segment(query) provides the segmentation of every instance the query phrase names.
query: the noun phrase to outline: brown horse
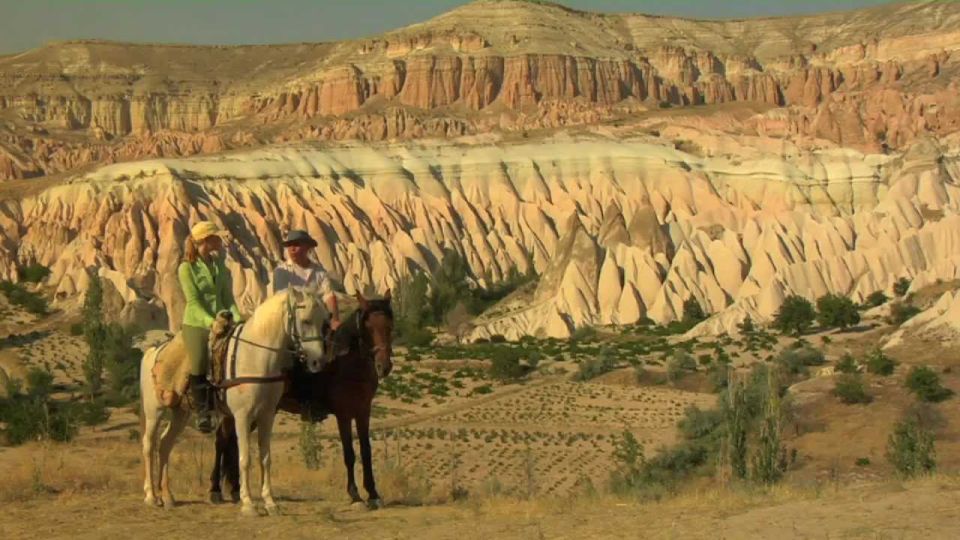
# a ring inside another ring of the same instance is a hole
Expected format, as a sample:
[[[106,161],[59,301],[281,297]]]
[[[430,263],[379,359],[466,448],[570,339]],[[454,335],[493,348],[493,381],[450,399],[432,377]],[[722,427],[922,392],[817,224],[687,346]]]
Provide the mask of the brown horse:
[[[367,300],[358,294],[359,308],[346,318],[335,334],[334,341],[344,345],[348,352],[338,357],[322,373],[308,374],[312,397],[336,417],[347,474],[347,490],[352,502],[363,502],[355,481],[354,468],[356,458],[352,440],[353,422],[355,422],[360,445],[364,486],[369,498],[368,505],[372,508],[378,508],[383,504],[376,489],[372,466],[372,451],[369,434],[372,403],[380,378],[387,376],[391,370],[393,315],[390,303],[390,291],[381,300]],[[238,471],[235,433],[231,419],[223,422],[216,433],[216,456],[211,477],[211,502],[222,502],[221,479],[226,478],[232,487],[238,485],[237,477]],[[301,414],[301,403],[288,391],[281,400],[279,409],[296,414]]]

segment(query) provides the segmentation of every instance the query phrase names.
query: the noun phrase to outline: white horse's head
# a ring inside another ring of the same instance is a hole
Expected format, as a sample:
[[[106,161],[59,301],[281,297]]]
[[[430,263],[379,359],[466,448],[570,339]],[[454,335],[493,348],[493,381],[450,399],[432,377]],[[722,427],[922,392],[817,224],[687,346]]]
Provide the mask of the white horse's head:
[[[324,304],[318,300],[318,296],[314,290],[294,287],[288,289],[287,303],[288,311],[288,326],[287,331],[293,346],[300,354],[306,366],[310,372],[317,372],[323,367],[324,343],[322,328],[323,324],[328,317],[328,313]]]

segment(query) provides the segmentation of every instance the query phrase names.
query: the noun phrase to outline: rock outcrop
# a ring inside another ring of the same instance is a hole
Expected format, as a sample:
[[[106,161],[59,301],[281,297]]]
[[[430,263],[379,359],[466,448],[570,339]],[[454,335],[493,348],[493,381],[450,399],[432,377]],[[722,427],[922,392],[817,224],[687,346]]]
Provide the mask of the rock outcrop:
[[[217,221],[230,231],[229,264],[242,308],[249,311],[264,298],[269,271],[280,258],[280,236],[289,227],[307,228],[319,241],[318,260],[342,280],[347,293],[360,289],[384,291],[412,266],[429,271],[447,248],[461,253],[475,274],[502,280],[513,267],[523,271],[532,263],[542,279],[522,304],[481,319],[474,336],[533,334],[563,336],[584,324],[630,324],[645,316],[662,323],[679,317],[685,299],[693,297],[713,316],[697,332],[729,332],[746,313],[761,321],[771,317],[787,294],[815,296],[838,291],[860,301],[875,290],[890,290],[898,277],[911,277],[916,285],[960,277],[960,222],[957,180],[957,138],[917,141],[904,152],[872,155],[841,148],[810,150],[764,138],[742,139],[717,132],[684,128],[698,154],[687,153],[648,137],[625,140],[595,136],[561,136],[533,143],[494,144],[429,141],[416,144],[284,145],[248,152],[181,159],[159,159],[106,166],[30,197],[0,202],[0,269],[11,278],[18,264],[36,261],[53,268],[49,282],[66,303],[83,292],[89,269],[100,268],[134,312],[150,313],[153,321],[177,326],[182,303],[174,272],[189,223],[202,218]],[[722,148],[737,150],[737,155],[706,155]]]

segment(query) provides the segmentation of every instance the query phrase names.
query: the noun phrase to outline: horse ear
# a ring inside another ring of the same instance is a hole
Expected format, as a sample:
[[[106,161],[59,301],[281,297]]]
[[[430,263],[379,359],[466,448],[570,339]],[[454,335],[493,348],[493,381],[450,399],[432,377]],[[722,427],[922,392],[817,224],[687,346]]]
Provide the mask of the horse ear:
[[[391,291],[392,290],[388,289],[387,290],[383,296],[383,300],[388,301],[388,303],[391,299]]]
[[[368,306],[368,302],[361,292],[358,290],[355,294],[355,296],[358,301],[361,308],[362,309],[366,309]]]

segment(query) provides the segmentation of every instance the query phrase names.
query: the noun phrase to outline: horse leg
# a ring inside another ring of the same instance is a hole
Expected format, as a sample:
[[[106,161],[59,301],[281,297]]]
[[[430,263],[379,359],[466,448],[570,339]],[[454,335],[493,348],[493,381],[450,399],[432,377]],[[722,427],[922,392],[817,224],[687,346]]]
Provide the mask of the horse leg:
[[[175,505],[175,499],[170,489],[169,480],[169,463],[172,450],[177,438],[185,426],[189,417],[189,412],[179,408],[172,409],[171,421],[161,436],[159,446],[160,489],[163,505],[165,509],[173,509]]]
[[[363,471],[363,479],[364,487],[368,494],[368,506],[372,509],[377,509],[382,507],[382,502],[377,492],[373,473],[372,458],[372,451],[369,433],[370,411],[368,409],[360,414],[356,419]]]
[[[158,432],[160,411],[157,407],[149,407],[143,404],[141,410],[142,452],[144,468],[144,482],[143,487],[145,495],[144,501],[146,505],[155,506],[160,505],[156,496],[153,471],[154,467],[154,458]]]
[[[229,435],[227,430],[229,426],[227,418],[225,417],[215,432],[215,455],[210,480],[209,502],[216,504],[224,503],[221,485],[227,458],[226,453]]]
[[[353,446],[352,435],[351,418],[338,414],[337,421],[340,439],[342,445],[343,457],[347,475],[347,491],[352,503],[363,502],[356,484],[354,474],[354,467],[356,458]]]
[[[225,470],[226,479],[231,489],[231,499],[233,503],[240,502],[239,458],[238,447],[238,443],[234,419],[229,416],[229,427],[224,446],[224,458],[223,466]]]
[[[241,512],[243,515],[255,517],[260,515],[250,495],[249,486],[249,476],[251,422],[249,410],[239,411],[233,410],[235,422],[235,428],[237,435],[239,460],[240,498],[242,503]]]
[[[271,407],[265,407],[263,411],[259,416],[257,429],[258,435],[262,486],[261,493],[261,497],[264,502],[265,509],[269,515],[273,516],[281,514],[279,508],[272,496],[271,471],[271,450],[270,446],[275,412],[275,408]]]

